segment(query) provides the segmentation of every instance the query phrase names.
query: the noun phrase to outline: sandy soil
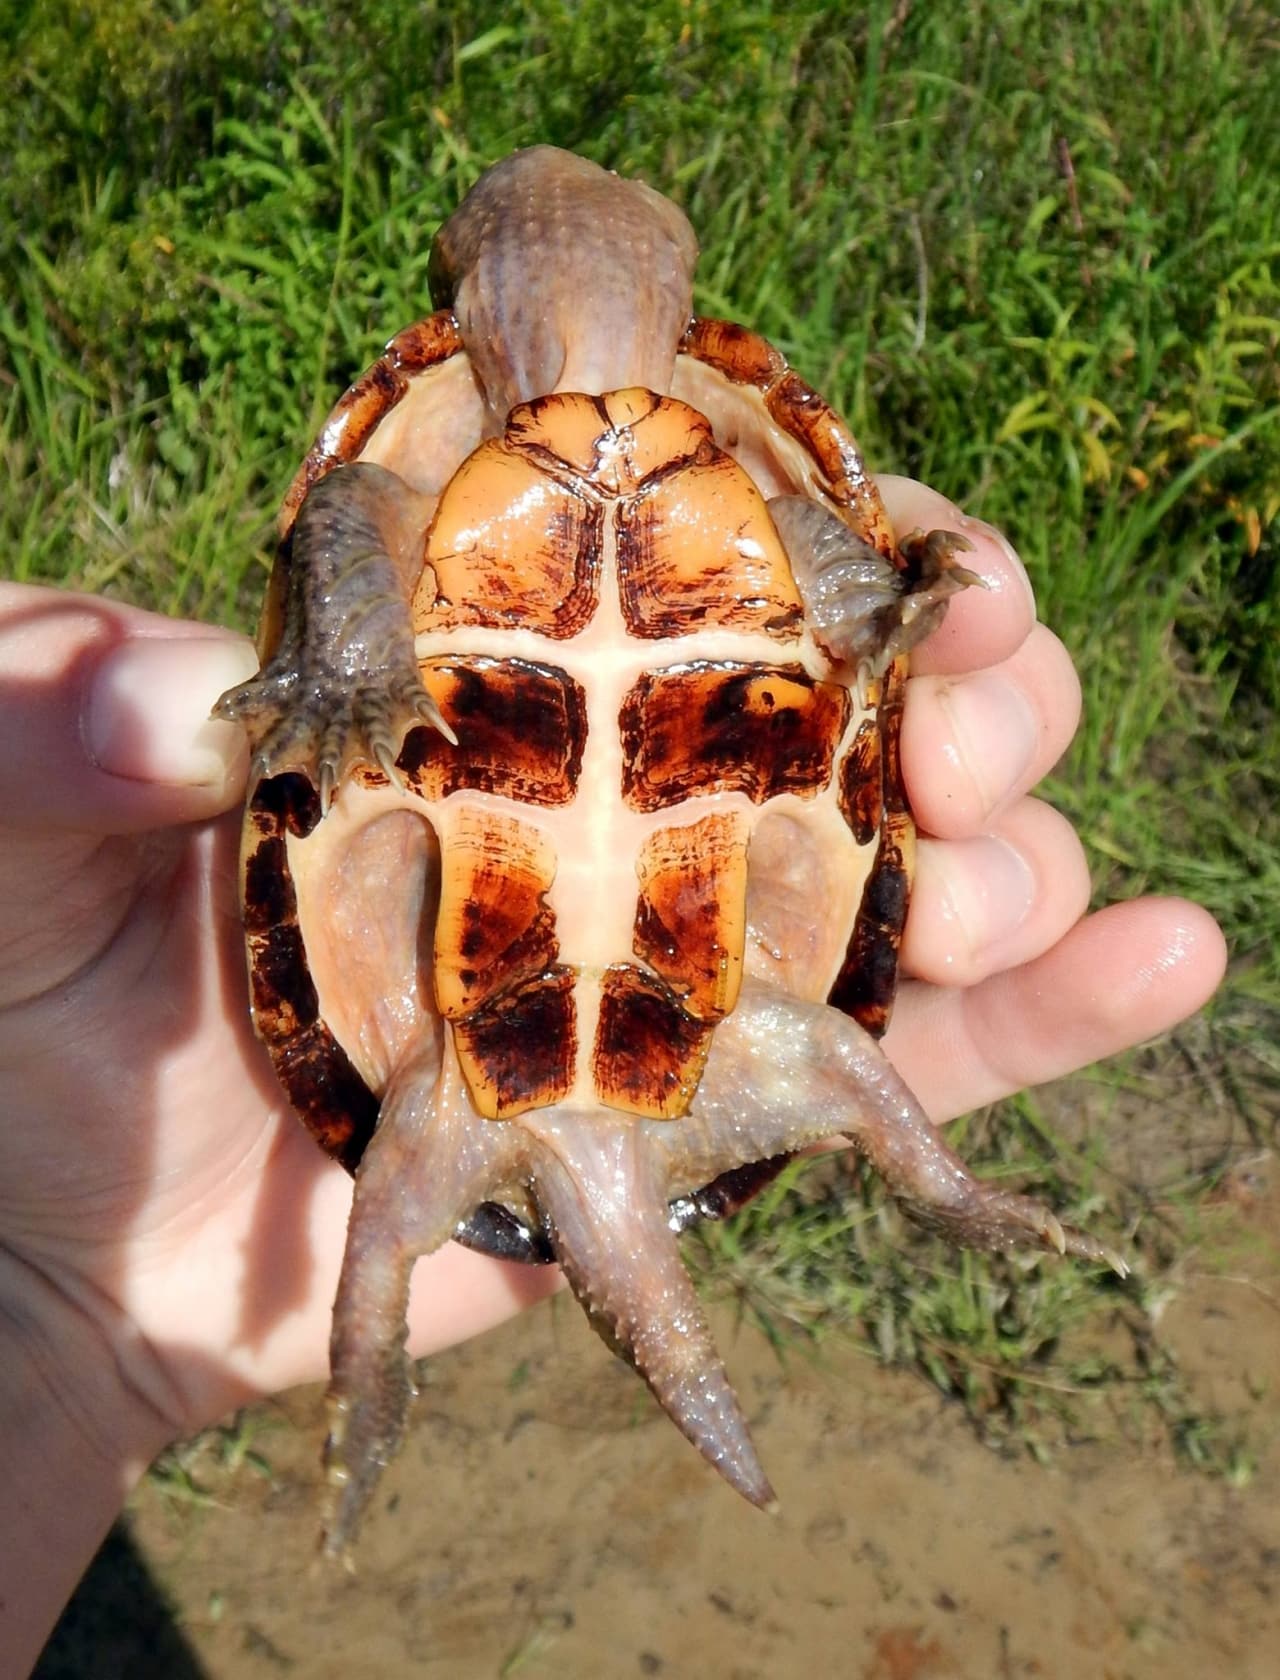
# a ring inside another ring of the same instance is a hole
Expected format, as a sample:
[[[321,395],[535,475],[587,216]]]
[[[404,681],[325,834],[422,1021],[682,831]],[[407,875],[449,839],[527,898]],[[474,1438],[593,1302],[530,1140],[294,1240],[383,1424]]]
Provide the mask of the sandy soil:
[[[389,1472],[362,1541],[356,1577],[335,1577],[315,1563],[319,1394],[309,1390],[256,1413],[248,1445],[270,1468],[224,1476],[211,1504],[177,1502],[150,1484],[90,1578],[38,1671],[43,1675],[265,1680],[289,1673],[329,1680],[408,1674],[467,1680],[649,1676],[765,1680],[817,1672],[868,1680],[1175,1680],[1208,1674],[1276,1680],[1280,1667],[1280,1174],[1266,1161],[1240,1179],[1241,1193],[1211,1211],[1213,1265],[1191,1253],[1160,1328],[1203,1407],[1232,1416],[1249,1439],[1257,1467],[1241,1487],[1176,1468],[1168,1450],[1138,1451],[1118,1423],[1109,1440],[1062,1450],[1049,1468],[983,1448],[962,1414],[910,1374],[881,1370],[863,1353],[834,1341],[782,1369],[763,1339],[718,1316],[723,1347],[784,1509],[775,1519],[748,1509],[711,1475],[590,1333],[571,1303],[554,1303],[431,1364],[407,1449]]]

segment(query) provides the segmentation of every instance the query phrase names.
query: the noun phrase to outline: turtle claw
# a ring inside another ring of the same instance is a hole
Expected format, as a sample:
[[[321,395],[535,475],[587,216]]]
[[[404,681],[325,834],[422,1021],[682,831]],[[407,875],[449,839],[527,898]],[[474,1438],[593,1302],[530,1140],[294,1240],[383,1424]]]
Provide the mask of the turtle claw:
[[[1003,1250],[1036,1246],[1056,1254],[1105,1264],[1122,1279],[1128,1276],[1129,1266],[1114,1251],[1090,1235],[1062,1222],[1049,1208],[1034,1199],[971,1177],[965,1172],[963,1179],[948,1173],[946,1201],[917,1201],[912,1193],[898,1195],[902,1210],[915,1222],[959,1246],[991,1250]]]
[[[214,706],[214,716],[243,724],[250,738],[253,779],[262,780],[292,771],[304,775],[318,792],[321,811],[328,812],[339,787],[361,764],[381,772],[402,793],[406,787],[397,762],[408,731],[428,724],[455,746],[457,735],[422,685],[417,670],[348,685],[326,670],[311,670],[295,655],[286,662],[282,656],[254,678],[223,695]]]
[[[332,760],[327,759],[320,763],[318,777],[315,778],[322,814],[327,813],[331,806],[336,790],[338,779],[337,767]]]
[[[326,1558],[352,1567],[351,1545],[378,1478],[401,1445],[409,1406],[418,1394],[403,1355],[381,1373],[381,1382],[354,1400],[345,1396],[328,1396],[329,1427],[323,1458],[326,1485],[326,1508],[322,1524],[321,1551]]]

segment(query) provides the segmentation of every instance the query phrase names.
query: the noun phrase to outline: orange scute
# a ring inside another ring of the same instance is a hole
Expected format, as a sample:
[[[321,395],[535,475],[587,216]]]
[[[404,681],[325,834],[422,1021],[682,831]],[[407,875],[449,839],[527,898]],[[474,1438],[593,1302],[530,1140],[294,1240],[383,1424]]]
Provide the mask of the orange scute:
[[[700,1020],[716,1020],[727,1014],[736,1003],[741,981],[744,948],[748,827],[740,813],[714,813],[694,823],[655,831],[643,846],[637,865],[641,886],[635,928],[634,952],[675,989],[686,1012]]]
[[[475,624],[527,628],[558,638],[572,637],[588,621],[596,605],[601,547],[602,510],[500,438],[483,443],[460,467],[442,496],[427,538],[426,566],[413,603],[414,625],[420,632]]]
[[[518,981],[549,967],[558,955],[554,921],[544,899],[555,874],[555,857],[550,843],[538,829],[515,818],[463,806],[449,825],[442,850],[443,869],[434,943],[434,989],[439,1010],[447,1019],[463,1018]]]

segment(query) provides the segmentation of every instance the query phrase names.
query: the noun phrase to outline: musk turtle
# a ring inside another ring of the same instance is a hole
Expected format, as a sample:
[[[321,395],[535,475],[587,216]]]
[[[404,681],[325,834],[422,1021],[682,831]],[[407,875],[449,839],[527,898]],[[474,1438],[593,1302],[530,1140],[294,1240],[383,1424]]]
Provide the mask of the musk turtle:
[[[877,1044],[892,1004],[914,839],[897,760],[907,653],[973,578],[956,559],[966,541],[941,531],[896,539],[852,437],[832,409],[754,332],[691,313],[696,240],[682,212],[651,189],[546,146],[491,168],[435,238],[430,269],[435,313],[403,331],[339,402],[287,494],[261,636],[262,672],[218,703],[252,741],[241,877],[253,1019],[290,1101],[324,1149],[355,1174],[355,1195],[333,1325],[326,1547],[341,1553],[402,1430],[412,1387],[402,1339],[413,1262],[453,1237],[504,1257],[558,1261],[597,1329],[639,1372],[680,1429],[735,1488],[760,1505],[773,1498],[678,1252],[679,1229],[743,1203],[793,1151],[838,1134],[870,1160],[911,1214],[967,1245],[1040,1244],[1095,1260],[1108,1252],[1028,1198],[976,1181],[938,1137]]]

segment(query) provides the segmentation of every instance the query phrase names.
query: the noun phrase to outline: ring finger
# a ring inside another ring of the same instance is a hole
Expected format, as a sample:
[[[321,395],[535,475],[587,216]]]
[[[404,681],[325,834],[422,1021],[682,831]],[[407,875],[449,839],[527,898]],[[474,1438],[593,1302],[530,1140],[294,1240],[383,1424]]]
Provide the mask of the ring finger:
[[[1091,883],[1083,850],[1071,824],[1043,801],[1025,797],[997,818],[984,833],[955,840],[922,839],[902,955],[904,970],[914,977],[947,986],[970,986],[995,973],[1033,960],[1058,942],[1086,911]]]

